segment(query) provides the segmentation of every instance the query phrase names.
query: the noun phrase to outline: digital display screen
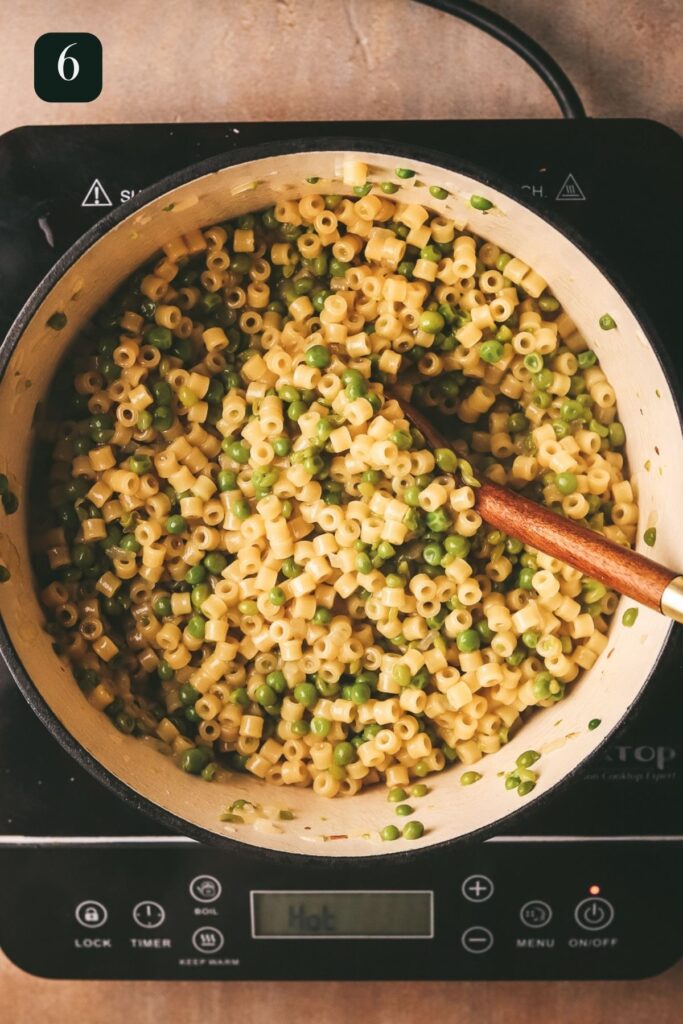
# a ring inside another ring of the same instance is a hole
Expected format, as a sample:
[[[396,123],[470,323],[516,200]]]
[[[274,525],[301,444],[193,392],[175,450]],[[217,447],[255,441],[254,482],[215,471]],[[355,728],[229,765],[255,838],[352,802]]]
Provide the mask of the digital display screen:
[[[374,938],[433,938],[433,893],[429,891],[251,891],[252,937],[257,939],[298,938],[302,939],[341,938],[351,939]]]

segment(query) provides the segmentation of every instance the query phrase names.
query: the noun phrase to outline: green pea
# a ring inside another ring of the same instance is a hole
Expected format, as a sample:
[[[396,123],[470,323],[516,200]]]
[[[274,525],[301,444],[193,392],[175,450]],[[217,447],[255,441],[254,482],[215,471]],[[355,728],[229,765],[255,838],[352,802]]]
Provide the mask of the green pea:
[[[163,431],[168,430],[172,425],[174,421],[174,416],[172,410],[165,406],[161,406],[154,410],[154,425],[158,430]]]
[[[122,732],[129,735],[134,732],[136,723],[135,718],[124,712],[119,712],[114,719],[115,726]]]
[[[165,524],[167,532],[172,535],[177,535],[182,533],[186,528],[186,520],[180,515],[173,515],[168,517]]]
[[[206,620],[202,615],[193,615],[189,620],[187,626],[188,633],[195,639],[204,639]]]
[[[466,558],[471,548],[471,544],[469,539],[458,534],[446,536],[443,543],[445,548],[448,553],[453,555],[457,558]]]
[[[429,192],[435,199],[443,200],[447,198],[449,194],[447,190],[441,187],[437,186],[429,186]]]
[[[472,195],[470,199],[470,205],[474,208],[481,211],[487,211],[493,207],[493,203],[489,200],[481,196],[476,195]]]
[[[399,816],[408,816],[414,812],[414,808],[407,804],[399,804],[395,809],[395,813]]]
[[[537,674],[532,685],[532,691],[535,697],[540,700],[548,700],[551,696],[551,686],[554,680],[550,673],[545,671]]]
[[[577,401],[570,399],[566,399],[562,401],[560,408],[560,415],[562,419],[567,421],[572,422],[584,416],[584,410],[581,404]]]
[[[522,642],[528,649],[533,650],[535,649],[540,638],[540,633],[530,629],[522,634]]]
[[[193,587],[191,594],[191,602],[194,609],[200,610],[202,605],[208,598],[211,594],[211,587],[206,583],[199,583]]]
[[[306,350],[304,359],[307,365],[317,368],[322,369],[326,368],[331,363],[331,356],[329,350],[323,345],[314,345]]]
[[[541,758],[540,752],[533,750],[527,750],[517,757],[516,762],[517,767],[522,768],[528,768]]]
[[[385,181],[386,182],[381,182],[379,186],[381,191],[386,194],[393,194],[397,192],[400,187],[396,184],[391,182]]]
[[[332,612],[322,606],[318,606],[315,612],[312,620],[315,624],[324,625],[329,624],[332,618]]]
[[[596,718],[589,721],[588,725],[588,729],[592,731],[599,727],[601,723],[601,719]]]
[[[217,480],[218,487],[220,492],[235,490],[237,487],[237,478],[235,472],[228,470],[222,470],[218,473]]]
[[[183,751],[180,757],[179,763],[182,770],[191,774],[200,774],[210,760],[210,753],[205,747],[194,747]]]
[[[350,742],[344,741],[335,744],[333,751],[333,761],[336,766],[345,766],[356,760],[357,756],[354,746]]]
[[[82,570],[86,570],[92,567],[95,562],[95,555],[93,547],[84,543],[76,543],[71,550],[71,560],[73,565]]]
[[[622,424],[616,421],[609,425],[609,439],[612,446],[617,448],[622,447],[625,443],[626,438],[624,429]]]
[[[424,784],[420,783],[412,786],[410,792],[413,797],[420,798],[426,796],[428,792],[428,787]]]
[[[589,577],[583,577],[582,586],[584,599],[587,604],[592,604],[601,601],[605,596],[607,591],[604,585],[599,581]]]
[[[170,596],[162,595],[154,600],[152,607],[156,616],[160,618],[168,617],[172,615],[172,606]]]
[[[560,305],[557,299],[550,295],[545,295],[540,297],[538,301],[539,307],[543,312],[554,312],[558,310]]]
[[[423,550],[423,558],[428,565],[435,566],[439,566],[444,556],[444,550],[440,544],[434,542],[425,546]]]
[[[220,552],[216,551],[210,551],[203,560],[203,563],[209,573],[216,576],[220,575],[224,571],[228,564],[228,560],[226,556]]]
[[[258,611],[258,607],[256,602],[250,599],[246,599],[239,602],[237,607],[241,615],[248,616],[256,615]]]
[[[277,696],[274,690],[267,684],[261,684],[254,692],[255,701],[262,706],[271,706],[276,702]]]
[[[295,578],[303,573],[303,568],[294,561],[293,557],[290,556],[283,561],[281,569],[282,574],[288,579],[292,579]]]
[[[295,686],[293,693],[294,699],[305,707],[310,708],[318,701],[318,692],[315,686],[310,683],[300,683]]]
[[[179,697],[182,704],[186,707],[192,707],[201,696],[200,692],[195,689],[190,683],[184,683],[179,689]]]
[[[442,470],[449,473],[454,472],[457,467],[457,457],[451,449],[445,448],[437,448],[434,452],[437,466]]]
[[[372,562],[369,556],[365,552],[360,552],[356,555],[355,562],[355,567],[356,571],[362,574],[369,574],[372,570]]]
[[[624,613],[622,617],[622,622],[624,626],[628,627],[632,627],[635,623],[638,616],[639,609],[635,608],[628,608]]]
[[[142,475],[149,472],[152,466],[151,460],[148,455],[136,456],[131,456],[128,462],[130,470],[137,475]]]
[[[357,705],[363,704],[371,697],[371,688],[366,682],[357,682],[352,685],[350,691],[350,699]]]
[[[165,351],[169,350],[173,342],[173,336],[171,332],[168,328],[161,326],[153,326],[147,333],[145,338],[146,342],[160,350]]]
[[[588,350],[578,354],[577,359],[578,365],[580,369],[586,369],[596,364],[597,358],[594,352]]]
[[[442,253],[438,247],[434,245],[426,245],[420,251],[420,258],[432,262],[439,262],[442,257]]]
[[[616,322],[610,314],[603,314],[599,319],[599,325],[601,329],[605,331],[615,329],[617,326]]]
[[[412,279],[413,274],[415,267],[415,263],[412,261],[402,261],[397,268],[397,273],[401,276],[403,276],[409,279]]]
[[[652,527],[645,530],[643,537],[644,543],[648,546],[653,547],[656,541],[657,533],[656,528]]]
[[[279,457],[285,457],[291,450],[291,443],[288,437],[277,437],[272,443],[275,454]]]
[[[237,498],[231,502],[231,511],[234,516],[243,521],[251,515],[251,510],[248,501],[243,498]]]
[[[442,330],[445,324],[444,318],[439,312],[426,310],[420,315],[419,324],[419,329],[425,333],[432,334],[436,334]]]
[[[312,717],[310,724],[310,731],[316,736],[322,739],[324,738],[329,734],[332,724],[329,720],[319,717]]]
[[[311,277],[305,276],[306,277],[301,277],[296,280],[293,285],[295,293],[299,296],[308,294],[313,289],[313,281]]]
[[[205,568],[202,564],[198,564],[190,567],[185,574],[185,582],[186,582],[193,586],[203,582],[206,580],[207,573]]]
[[[575,474],[567,471],[557,474],[555,484],[560,492],[564,495],[570,495],[576,491],[578,484],[578,480]]]
[[[464,786],[468,786],[473,784],[478,781],[482,778],[481,774],[475,771],[466,771],[461,775],[460,780],[460,784]]]
[[[474,629],[467,629],[458,634],[456,640],[456,644],[460,652],[467,653],[477,651],[481,645],[481,638],[478,632]]]
[[[416,173],[415,171],[406,168],[400,167],[395,170],[396,176],[401,179],[409,179],[414,177]]]
[[[249,449],[246,445],[239,441],[229,442],[227,449],[228,456],[234,461],[241,465],[245,465],[249,459]]]
[[[137,429],[142,433],[147,432],[153,424],[153,414],[146,410],[144,410],[139,413],[136,423]],[[83,441],[88,441],[84,437]]]
[[[383,841],[394,841],[400,838],[400,831],[395,825],[389,825],[382,828],[380,832],[380,836]]]
[[[405,825],[402,832],[403,838],[407,840],[415,840],[421,838],[424,833],[424,825],[420,822],[416,820],[412,820]]]
[[[480,358],[485,362],[489,364],[495,364],[503,357],[504,351],[502,343],[496,339],[483,342],[480,346],[479,351]]]
[[[412,437],[407,431],[399,430],[394,430],[389,435],[388,440],[395,445],[400,450],[408,450],[412,444]]]
[[[292,733],[296,736],[302,736],[307,735],[310,731],[310,723],[305,719],[301,719],[291,723],[290,726]]]
[[[407,794],[404,788],[400,787],[394,787],[389,790],[387,797],[388,801],[391,802],[399,803],[403,801],[407,798]]]
[[[287,407],[287,415],[289,419],[295,422],[308,411],[308,407],[304,401],[294,401]]]
[[[249,706],[250,700],[246,690],[244,687],[237,687],[230,695],[230,701],[239,705],[243,708]]]
[[[521,782],[517,788],[517,792],[520,797],[523,797],[529,794],[535,787],[536,783],[531,780],[526,780]]]
[[[68,321],[67,315],[60,311],[51,314],[46,323],[47,326],[56,331],[62,330],[66,325]]]

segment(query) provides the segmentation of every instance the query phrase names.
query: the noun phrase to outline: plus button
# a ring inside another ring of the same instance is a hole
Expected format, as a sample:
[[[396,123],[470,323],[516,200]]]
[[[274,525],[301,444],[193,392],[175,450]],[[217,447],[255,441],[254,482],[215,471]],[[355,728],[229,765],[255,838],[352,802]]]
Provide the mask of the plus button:
[[[484,875],[477,874],[468,877],[463,881],[461,889],[462,894],[469,902],[478,903],[484,902],[491,898],[494,892],[494,885],[490,878]]]

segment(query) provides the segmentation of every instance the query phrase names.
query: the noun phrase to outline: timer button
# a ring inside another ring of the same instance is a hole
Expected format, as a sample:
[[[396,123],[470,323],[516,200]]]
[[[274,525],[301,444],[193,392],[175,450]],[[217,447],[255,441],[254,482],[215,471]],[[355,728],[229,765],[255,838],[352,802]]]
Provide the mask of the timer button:
[[[494,890],[494,885],[491,879],[484,875],[476,874],[467,877],[463,882],[461,888],[462,895],[470,902],[477,903],[481,903],[488,900],[493,896]]]
[[[589,897],[579,902],[575,908],[574,915],[577,924],[585,930],[592,931],[603,930],[611,924],[614,918],[614,909],[611,903],[602,897]]]

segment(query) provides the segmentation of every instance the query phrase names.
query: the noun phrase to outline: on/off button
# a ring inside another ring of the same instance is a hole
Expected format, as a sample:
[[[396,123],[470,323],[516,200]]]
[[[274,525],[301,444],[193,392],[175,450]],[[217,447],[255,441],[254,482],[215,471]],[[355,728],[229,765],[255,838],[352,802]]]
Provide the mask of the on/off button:
[[[590,897],[578,902],[574,912],[574,918],[578,925],[585,930],[596,931],[603,930],[611,924],[614,918],[614,909],[611,903],[602,897]]]

